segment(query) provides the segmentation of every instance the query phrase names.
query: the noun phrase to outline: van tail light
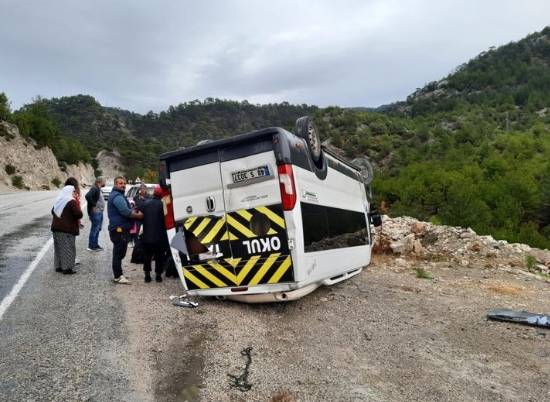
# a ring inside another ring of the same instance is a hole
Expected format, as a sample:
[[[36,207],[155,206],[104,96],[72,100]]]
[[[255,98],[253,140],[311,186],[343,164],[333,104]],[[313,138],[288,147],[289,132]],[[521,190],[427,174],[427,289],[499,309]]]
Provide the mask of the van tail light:
[[[172,199],[169,188],[161,188],[162,192],[162,196],[161,198],[163,205],[164,219],[166,231],[167,230],[175,228],[175,221],[173,207]]]
[[[296,203],[297,197],[292,166],[291,164],[278,165],[279,182],[283,208],[283,210],[288,211],[293,210]]]

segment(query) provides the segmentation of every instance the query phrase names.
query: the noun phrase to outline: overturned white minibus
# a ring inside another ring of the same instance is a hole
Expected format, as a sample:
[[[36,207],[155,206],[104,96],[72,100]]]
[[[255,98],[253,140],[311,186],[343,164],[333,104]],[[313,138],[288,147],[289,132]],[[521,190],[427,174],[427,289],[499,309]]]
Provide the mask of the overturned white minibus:
[[[280,128],[268,128],[163,154],[161,158],[161,185],[166,191],[165,204],[166,224],[175,263],[182,282],[189,295],[214,296],[249,302],[289,301],[304,296],[321,285],[332,285],[358,274],[370,262],[372,239],[370,224],[380,224],[379,214],[370,211],[368,184],[372,178],[372,169],[362,170],[321,146],[317,130],[308,116],[298,119],[295,134]]]

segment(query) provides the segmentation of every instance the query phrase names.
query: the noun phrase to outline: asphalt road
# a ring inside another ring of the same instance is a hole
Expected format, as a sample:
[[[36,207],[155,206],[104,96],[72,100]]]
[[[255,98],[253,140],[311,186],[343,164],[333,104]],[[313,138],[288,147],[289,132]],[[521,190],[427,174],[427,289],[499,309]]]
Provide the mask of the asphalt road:
[[[44,244],[52,236],[49,227],[51,220],[50,212],[54,200],[57,195],[57,191],[35,191],[31,192],[0,193],[0,300],[3,300],[20,276],[33,260]]]
[[[116,287],[111,281],[110,252],[86,252],[89,221],[84,217],[85,228],[77,239],[77,255],[81,262],[77,275],[67,276],[53,271],[53,248],[49,247],[31,275],[0,320],[0,400],[12,401],[123,400],[140,400],[131,388],[129,377],[131,359],[126,348],[124,314],[114,294]],[[57,192],[19,192],[14,194],[0,194],[0,301],[4,299],[50,237],[51,207]],[[101,232],[100,243],[110,246],[106,230]]]

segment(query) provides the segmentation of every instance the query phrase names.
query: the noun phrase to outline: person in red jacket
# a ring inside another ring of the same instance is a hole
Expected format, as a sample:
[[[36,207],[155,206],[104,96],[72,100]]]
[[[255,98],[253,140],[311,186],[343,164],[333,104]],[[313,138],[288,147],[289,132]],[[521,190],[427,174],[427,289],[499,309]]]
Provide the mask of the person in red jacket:
[[[79,234],[80,224],[83,214],[80,205],[80,191],[78,181],[74,178],[69,178],[54,203],[52,210],[52,220],[51,229],[53,234],[54,246],[54,267],[56,272],[61,272],[64,274],[73,274],[77,272],[74,270],[76,253],[75,239]]]

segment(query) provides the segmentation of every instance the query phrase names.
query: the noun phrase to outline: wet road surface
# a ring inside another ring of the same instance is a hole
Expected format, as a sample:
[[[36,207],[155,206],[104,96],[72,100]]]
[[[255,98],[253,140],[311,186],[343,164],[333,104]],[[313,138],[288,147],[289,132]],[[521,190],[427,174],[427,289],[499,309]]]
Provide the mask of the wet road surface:
[[[51,210],[53,202],[58,193],[57,191],[37,191],[33,192],[0,193],[0,301],[8,294],[16,282],[51,236],[50,226],[51,222]]]
[[[81,261],[76,275],[63,275],[53,271],[53,247],[48,248],[29,278],[0,319],[0,400],[12,401],[123,400],[142,400],[131,388],[132,359],[126,347],[127,328],[124,319],[124,311],[117,297],[118,288],[113,284],[110,264],[111,246],[104,223],[99,242],[107,249],[102,252],[86,252],[90,221],[85,217],[82,221],[86,226],[76,240],[77,256]],[[0,302],[4,299],[50,238],[51,208],[57,192],[21,192],[14,194],[0,194]]]

